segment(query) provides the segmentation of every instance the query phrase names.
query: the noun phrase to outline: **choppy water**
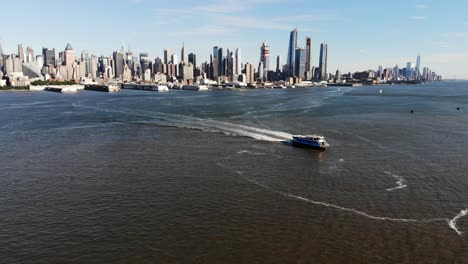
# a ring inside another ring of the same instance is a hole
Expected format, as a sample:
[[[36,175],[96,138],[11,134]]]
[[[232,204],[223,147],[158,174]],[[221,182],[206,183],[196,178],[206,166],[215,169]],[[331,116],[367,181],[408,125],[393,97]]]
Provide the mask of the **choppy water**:
[[[74,94],[59,94],[43,92],[0,92],[0,259],[5,263],[418,263],[468,263],[468,164],[468,82],[446,82],[431,85],[348,88],[331,88],[195,92],[173,91],[166,93],[127,91],[117,94],[86,92]],[[292,134],[324,134],[332,147],[325,152],[294,148],[280,143]]]

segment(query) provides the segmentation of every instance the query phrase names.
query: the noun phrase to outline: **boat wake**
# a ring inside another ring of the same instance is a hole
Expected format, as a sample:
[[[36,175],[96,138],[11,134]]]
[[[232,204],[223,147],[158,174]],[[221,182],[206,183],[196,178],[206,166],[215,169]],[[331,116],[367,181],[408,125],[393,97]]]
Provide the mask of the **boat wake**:
[[[210,119],[206,119],[188,116],[143,110],[139,110],[113,106],[108,107],[87,106],[75,101],[72,106],[80,108],[85,108],[108,112],[119,113],[129,115],[139,116],[152,118],[152,121],[147,123],[153,122],[158,125],[200,130],[208,132],[219,133],[234,136],[243,136],[263,141],[276,142],[283,142],[292,138],[292,134],[268,129],[260,128],[244,125],[236,124],[220,121]]]
[[[375,216],[365,212],[352,208],[343,207],[338,205],[328,203],[320,201],[316,201],[308,198],[282,191],[274,189],[254,179],[247,176],[243,172],[238,170],[234,170],[228,166],[218,161],[217,165],[223,168],[234,172],[245,180],[253,184],[271,192],[285,197],[294,199],[302,201],[307,203],[335,209],[347,212],[371,219],[375,220],[384,221],[400,222],[409,223],[427,223],[444,222],[448,222],[450,228],[454,230],[459,236],[464,234],[457,227],[457,220],[463,217],[468,215],[468,209],[462,211],[456,216],[452,219],[445,218],[423,219],[397,218],[382,216]]]
[[[402,189],[407,187],[407,185],[403,184],[406,182],[404,178],[401,176],[394,174],[390,173],[392,172],[385,171],[385,175],[386,174],[396,179],[398,181],[396,182],[397,186],[393,188],[386,189],[386,191],[390,192],[395,190]]]
[[[449,225],[457,234],[462,235],[463,235],[463,232],[458,229],[457,226],[457,222],[459,219],[468,215],[468,209],[464,209],[466,210],[463,210],[456,216],[448,221]]]

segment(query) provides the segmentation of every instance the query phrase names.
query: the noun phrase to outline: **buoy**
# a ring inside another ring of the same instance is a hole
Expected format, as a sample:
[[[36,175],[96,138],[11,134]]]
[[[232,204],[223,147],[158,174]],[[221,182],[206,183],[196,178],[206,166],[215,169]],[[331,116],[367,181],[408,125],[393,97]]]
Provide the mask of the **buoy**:
[[[414,113],[414,110],[411,110],[411,113]]]
[[[457,107],[457,111],[461,110],[459,109],[461,108]]]

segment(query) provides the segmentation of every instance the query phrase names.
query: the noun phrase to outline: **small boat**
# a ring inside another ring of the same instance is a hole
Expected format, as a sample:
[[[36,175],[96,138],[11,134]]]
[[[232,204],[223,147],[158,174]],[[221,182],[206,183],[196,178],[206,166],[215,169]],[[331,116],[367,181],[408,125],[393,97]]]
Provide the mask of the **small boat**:
[[[380,91],[380,94],[384,93],[383,92],[382,88]]]
[[[329,145],[323,136],[313,135],[309,135],[305,136],[301,135],[295,135],[297,136],[293,136],[293,138],[290,142],[295,146],[313,148],[325,150],[329,147]]]

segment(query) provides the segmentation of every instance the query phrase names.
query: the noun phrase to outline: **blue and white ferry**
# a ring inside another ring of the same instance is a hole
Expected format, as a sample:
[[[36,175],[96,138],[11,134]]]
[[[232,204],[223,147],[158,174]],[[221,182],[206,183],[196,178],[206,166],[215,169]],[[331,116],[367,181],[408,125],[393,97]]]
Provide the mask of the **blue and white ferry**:
[[[301,136],[303,135],[295,135],[297,136],[293,136],[293,138],[291,142],[294,146],[306,147],[319,149],[326,150],[329,146],[329,145],[323,136],[313,135]]]

